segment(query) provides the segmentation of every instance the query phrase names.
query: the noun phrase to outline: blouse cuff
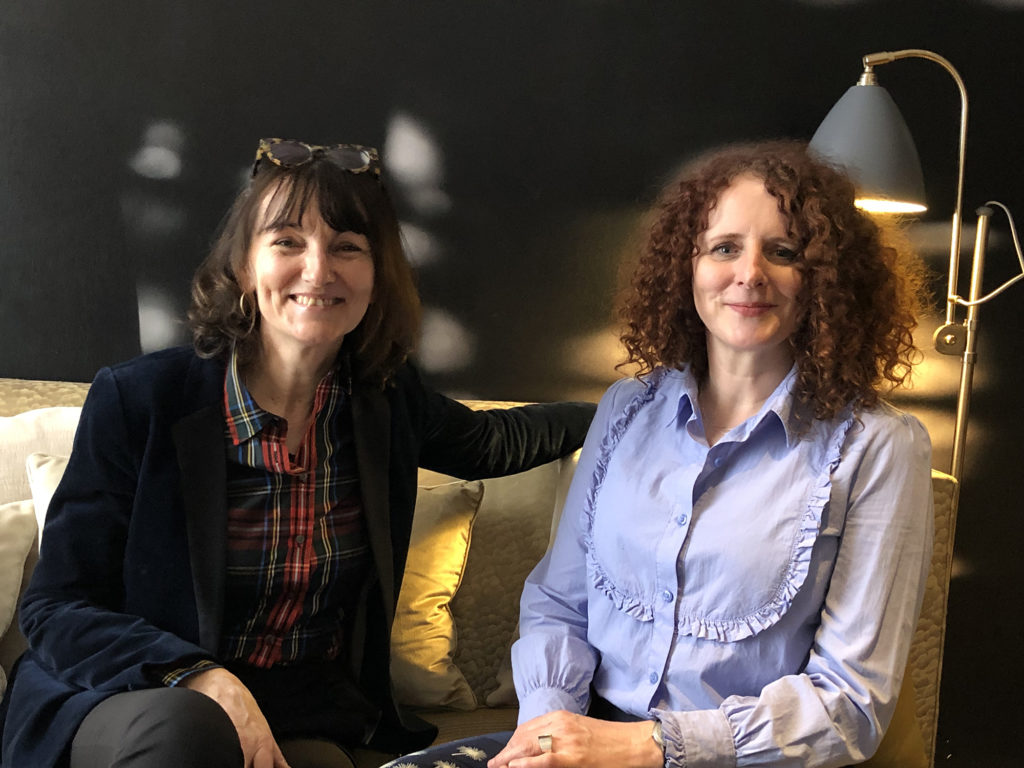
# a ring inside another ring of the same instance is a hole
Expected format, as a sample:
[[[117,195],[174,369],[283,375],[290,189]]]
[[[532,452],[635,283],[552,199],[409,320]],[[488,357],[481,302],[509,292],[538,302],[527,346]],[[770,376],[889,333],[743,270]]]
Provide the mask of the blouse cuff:
[[[662,723],[662,733],[665,745],[665,768],[736,768],[736,757],[734,739],[726,715],[719,709],[681,712],[655,709],[650,713]]]
[[[586,710],[587,701],[580,702],[566,691],[555,688],[542,687],[535,689],[525,696],[520,697],[518,723],[521,724],[529,720],[553,711],[564,710],[581,715]]]

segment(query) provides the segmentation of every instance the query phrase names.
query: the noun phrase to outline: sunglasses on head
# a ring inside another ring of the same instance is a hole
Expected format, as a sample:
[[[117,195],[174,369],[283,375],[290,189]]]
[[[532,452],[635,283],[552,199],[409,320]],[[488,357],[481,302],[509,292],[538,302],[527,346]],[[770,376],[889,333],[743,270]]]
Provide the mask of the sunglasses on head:
[[[252,171],[252,176],[256,175],[261,161],[265,159],[283,168],[292,168],[306,164],[321,156],[342,169],[352,173],[372,172],[376,177],[380,177],[380,162],[378,152],[375,148],[354,144],[314,145],[299,141],[276,138],[260,139]]]

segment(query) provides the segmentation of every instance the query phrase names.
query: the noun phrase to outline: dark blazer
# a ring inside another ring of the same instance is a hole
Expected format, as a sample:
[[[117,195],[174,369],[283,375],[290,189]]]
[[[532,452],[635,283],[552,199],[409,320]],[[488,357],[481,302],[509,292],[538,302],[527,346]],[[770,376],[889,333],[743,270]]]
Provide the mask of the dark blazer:
[[[223,405],[224,363],[199,358],[188,348],[179,348],[149,355],[99,372],[89,391],[68,465],[48,511],[40,559],[21,607],[21,625],[30,647],[16,665],[3,707],[2,763],[10,768],[45,768],[62,763],[78,726],[93,706],[114,693],[154,686],[156,669],[217,657],[223,611],[226,545],[226,477]],[[409,543],[418,465],[468,479],[514,473],[562,456],[580,446],[594,411],[590,404],[538,405],[504,411],[476,412],[426,389],[411,366],[401,368],[385,389],[356,386],[352,393],[352,413],[362,496],[378,583],[365,604],[364,642],[358,673],[362,688],[383,710],[375,745],[405,752],[431,742],[433,728],[397,710],[390,697],[389,634]]]

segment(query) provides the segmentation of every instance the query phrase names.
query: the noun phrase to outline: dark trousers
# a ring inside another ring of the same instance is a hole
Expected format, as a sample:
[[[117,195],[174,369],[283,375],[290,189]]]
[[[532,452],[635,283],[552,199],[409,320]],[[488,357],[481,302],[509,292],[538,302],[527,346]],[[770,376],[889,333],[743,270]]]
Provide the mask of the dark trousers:
[[[202,693],[181,688],[160,688],[117,694],[99,704],[84,720],[72,742],[70,768],[181,768],[186,765],[201,768],[242,768],[243,755],[236,731],[228,716],[216,702]],[[326,738],[280,738],[279,745],[292,768],[360,768],[379,765],[393,756],[360,749],[352,753]]]
[[[79,727],[71,747],[71,768],[106,768],[136,766],[149,766],[153,768],[177,768],[184,765],[214,768],[242,768],[243,755],[235,728],[225,711],[211,698],[195,691],[176,688],[162,688],[123,693],[112,696],[95,707]]]

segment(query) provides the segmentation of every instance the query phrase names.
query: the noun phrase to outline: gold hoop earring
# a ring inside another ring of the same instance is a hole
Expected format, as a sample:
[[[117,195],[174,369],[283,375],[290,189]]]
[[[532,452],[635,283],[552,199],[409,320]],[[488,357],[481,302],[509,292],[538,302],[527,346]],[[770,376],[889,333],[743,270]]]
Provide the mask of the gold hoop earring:
[[[249,313],[246,307],[246,302],[247,294],[243,291],[239,297],[239,308],[242,318],[248,317]],[[249,326],[245,334],[246,337],[252,334],[255,328],[257,317],[257,313],[254,306],[251,316]],[[255,306],[255,300],[253,302]]]

